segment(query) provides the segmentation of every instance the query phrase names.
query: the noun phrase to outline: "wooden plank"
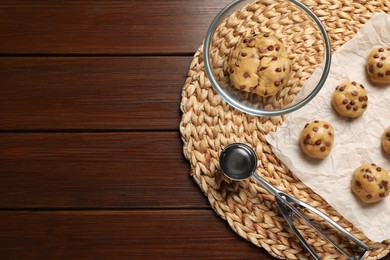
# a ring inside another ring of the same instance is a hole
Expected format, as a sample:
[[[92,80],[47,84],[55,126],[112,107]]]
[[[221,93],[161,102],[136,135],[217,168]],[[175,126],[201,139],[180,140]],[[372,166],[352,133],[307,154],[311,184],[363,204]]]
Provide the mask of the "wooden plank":
[[[0,69],[1,73],[0,82],[1,89],[0,96],[0,129],[22,129],[26,130],[37,129],[177,129],[180,121],[180,108],[181,93],[192,57],[122,57],[110,58],[106,57],[72,58],[61,57],[55,58],[8,58],[0,58]]]
[[[84,211],[44,212],[0,212],[0,254],[3,259],[131,259],[212,259],[224,259],[228,258],[239,259],[274,259],[261,248],[255,246],[239,237],[211,210],[166,210],[162,211]]]
[[[123,54],[158,53],[188,53],[195,52],[200,45],[213,18],[225,6],[232,0],[202,0],[198,1],[176,0],[134,0],[127,1],[41,1],[37,3],[29,1],[2,1],[0,5],[0,53],[7,53],[116,53]]]
[[[180,208],[209,207],[208,203],[197,186],[189,175],[189,166],[182,153],[182,146],[178,132],[137,132],[135,133],[72,133],[0,134],[0,173],[1,177],[0,188],[0,208]]]

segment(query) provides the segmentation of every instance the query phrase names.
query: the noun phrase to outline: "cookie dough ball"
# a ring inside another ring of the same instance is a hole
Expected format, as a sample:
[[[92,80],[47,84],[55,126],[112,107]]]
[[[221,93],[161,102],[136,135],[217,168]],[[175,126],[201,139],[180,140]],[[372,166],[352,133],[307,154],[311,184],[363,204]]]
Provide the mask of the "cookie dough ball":
[[[368,104],[368,97],[363,85],[353,81],[351,82],[345,82],[337,86],[332,96],[331,102],[334,109],[337,113],[343,116],[354,118],[358,117],[364,113],[367,108]]]
[[[280,90],[287,85],[291,72],[291,63],[287,56],[285,48],[282,42],[274,36],[266,34],[248,37],[239,42],[229,58],[228,67],[231,82],[234,87],[240,90],[247,92],[254,93],[260,96],[274,96]]]
[[[381,142],[383,150],[388,154],[390,155],[390,127],[388,127],[385,131],[382,137],[382,138]]]
[[[381,47],[383,48],[377,48],[372,50],[369,55],[367,59],[366,69],[370,78],[374,83],[385,84],[390,84],[390,48],[385,48]]]
[[[353,174],[351,186],[352,190],[359,198],[361,200],[366,203],[373,203],[381,200],[389,195],[390,189],[389,190],[390,176],[386,170],[374,164],[366,164],[359,167],[355,170]]]
[[[304,153],[310,157],[315,158],[322,159],[326,157],[330,152],[333,146],[334,140],[334,130],[332,125],[325,121],[321,121],[317,120],[306,125],[301,133],[299,141],[301,149]]]

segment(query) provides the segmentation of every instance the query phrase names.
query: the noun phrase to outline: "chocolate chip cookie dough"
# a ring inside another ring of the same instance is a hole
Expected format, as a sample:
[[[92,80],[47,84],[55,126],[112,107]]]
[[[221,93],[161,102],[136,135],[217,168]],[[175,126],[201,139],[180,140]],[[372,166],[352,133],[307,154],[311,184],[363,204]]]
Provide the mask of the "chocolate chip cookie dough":
[[[234,87],[242,91],[254,93],[260,96],[274,96],[280,90],[287,85],[291,72],[291,63],[287,56],[285,48],[282,42],[274,36],[269,34],[262,34],[248,37],[239,42],[229,58],[228,67],[231,82]]]
[[[334,140],[334,131],[333,127],[329,122],[316,120],[306,125],[301,133],[299,141],[302,151],[308,156],[314,158],[322,159],[328,156],[333,146]]]
[[[367,108],[368,104],[368,97],[366,92],[364,86],[354,81],[350,82],[345,82],[337,86],[332,96],[331,104],[336,112],[341,115],[346,117],[355,118],[361,116]]]
[[[389,185],[390,181],[390,177],[387,171],[381,167],[374,164],[364,164],[356,169],[353,174],[351,186],[352,190],[357,196],[360,200],[366,203],[372,203],[377,202],[383,199],[388,196],[390,192]]]
[[[381,142],[383,150],[389,155],[390,155],[390,127],[388,127],[385,131],[383,135],[382,136]]]
[[[390,84],[390,48],[386,48],[382,47],[381,48],[377,48],[372,50],[369,55],[367,59],[366,69],[370,78],[374,83],[385,84]]]

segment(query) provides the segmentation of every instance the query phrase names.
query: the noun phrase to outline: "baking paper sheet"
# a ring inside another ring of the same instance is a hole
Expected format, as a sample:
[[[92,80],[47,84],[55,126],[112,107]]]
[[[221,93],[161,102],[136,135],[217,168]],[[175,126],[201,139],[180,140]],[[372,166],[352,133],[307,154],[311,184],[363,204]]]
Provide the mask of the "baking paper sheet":
[[[381,242],[390,238],[390,196],[380,202],[369,205],[361,203],[351,192],[351,180],[353,171],[362,164],[374,163],[390,171],[390,157],[386,156],[381,148],[381,137],[385,130],[390,124],[390,85],[382,86],[373,84],[369,79],[365,69],[366,59],[372,48],[383,47],[390,47],[390,15],[377,13],[358,31],[354,38],[347,42],[333,54],[330,74],[324,86],[318,95],[308,104],[299,110],[289,114],[283,125],[274,132],[267,135],[267,141],[271,144],[273,151],[289,169],[307,185],[326,200],[329,204],[364,233],[370,239],[376,242]],[[315,120],[326,120],[334,126],[335,132],[335,140],[333,148],[329,156],[322,160],[310,159],[301,152],[298,141],[301,132],[305,124]],[[364,85],[368,95],[368,108],[360,118],[350,119],[339,117],[331,106],[331,96],[336,86],[344,81],[355,81]],[[321,74],[323,66],[320,66],[306,83],[308,89],[316,83]]]

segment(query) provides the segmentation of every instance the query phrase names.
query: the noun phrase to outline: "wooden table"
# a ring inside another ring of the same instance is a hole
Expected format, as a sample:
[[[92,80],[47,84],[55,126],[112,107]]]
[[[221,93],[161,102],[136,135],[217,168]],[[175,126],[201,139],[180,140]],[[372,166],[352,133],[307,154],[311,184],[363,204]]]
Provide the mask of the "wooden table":
[[[231,0],[206,0],[196,1],[174,0],[134,0],[130,1],[39,1],[0,1],[0,250],[0,259],[48,258],[83,259],[102,258],[106,259],[207,258],[246,258],[273,259],[262,249],[254,246],[237,235],[214,212],[189,174],[189,165],[183,156],[179,130],[181,92],[193,54],[201,44],[211,19]]]
[[[189,164],[183,156],[179,130],[181,92],[193,54],[201,44],[211,20],[230,0],[132,0],[128,1],[0,1],[0,243],[0,259],[142,259],[227,258],[244,259],[273,259],[264,249],[256,247],[238,236],[213,211],[199,189],[189,175]]]

